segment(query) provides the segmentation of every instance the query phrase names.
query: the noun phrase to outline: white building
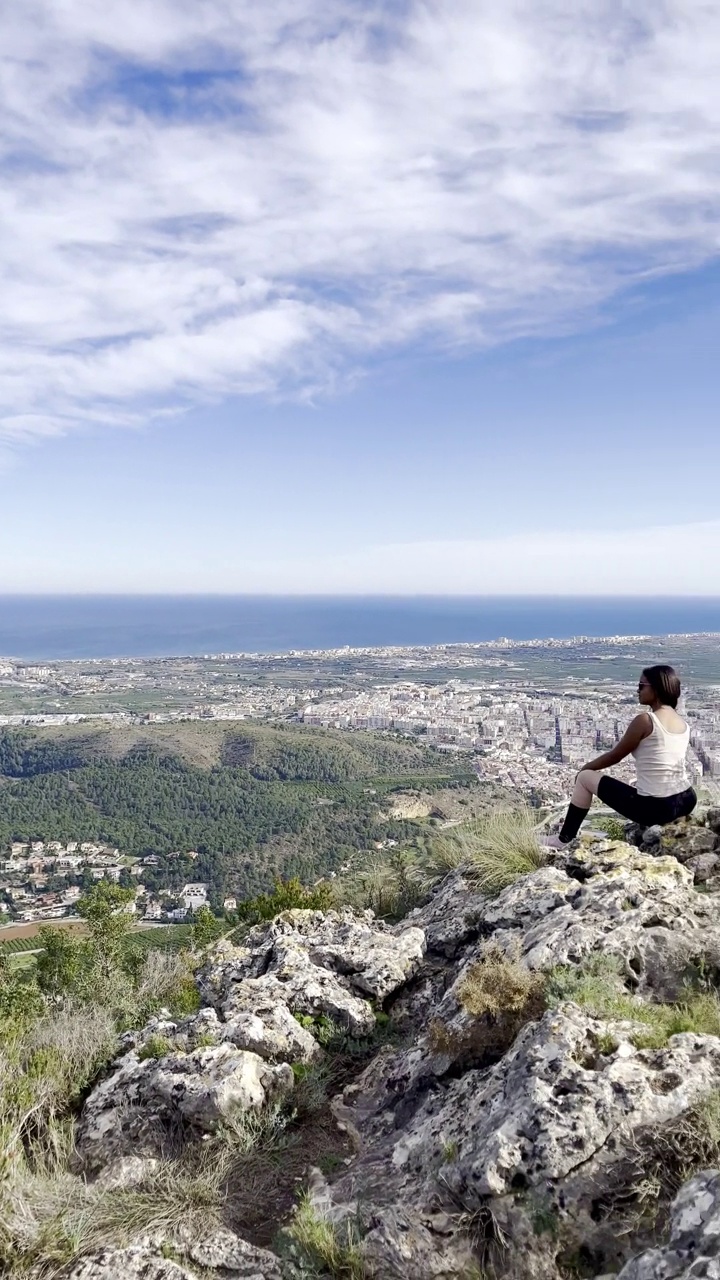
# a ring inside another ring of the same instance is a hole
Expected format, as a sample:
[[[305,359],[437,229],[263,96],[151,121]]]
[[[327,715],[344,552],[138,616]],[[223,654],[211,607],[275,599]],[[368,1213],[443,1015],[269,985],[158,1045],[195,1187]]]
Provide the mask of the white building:
[[[195,910],[202,906],[207,905],[207,893],[208,887],[206,883],[197,882],[186,884],[181,891],[179,895],[184,905],[187,910]]]

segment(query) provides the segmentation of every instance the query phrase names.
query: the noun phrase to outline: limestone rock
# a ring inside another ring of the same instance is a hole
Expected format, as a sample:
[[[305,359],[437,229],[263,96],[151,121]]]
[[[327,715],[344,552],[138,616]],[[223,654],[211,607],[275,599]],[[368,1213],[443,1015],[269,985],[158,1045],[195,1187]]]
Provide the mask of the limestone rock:
[[[714,903],[693,890],[693,873],[669,856],[656,857],[612,840],[564,854],[566,867],[546,867],[520,880],[500,894],[483,916],[483,932],[505,950],[517,948],[530,968],[548,970],[554,966],[577,964],[593,953],[615,956],[624,970],[628,982],[640,994],[667,1001],[681,998],[689,974],[702,963],[707,970],[720,969],[720,928]]]
[[[273,958],[273,970],[258,978],[247,978],[240,982],[228,984],[226,995],[221,1007],[223,1016],[227,1022],[233,1021],[236,1014],[283,1003],[289,1011],[313,1017],[327,1017],[353,1035],[358,1037],[369,1034],[375,1026],[374,1014],[367,1000],[353,993],[349,986],[330,971],[312,963],[305,951],[289,943],[275,947]]]
[[[222,949],[214,955],[199,978],[204,999],[218,1010],[234,1042],[251,1044],[262,1056],[293,1061],[310,1061],[314,1052],[307,1036],[293,1029],[286,1013],[330,1018],[354,1036],[370,1034],[376,1022],[368,997],[381,1001],[414,976],[422,964],[425,948],[424,931],[414,927],[391,931],[367,912],[357,915],[351,911],[331,912],[288,910],[271,922],[252,928],[243,947]],[[263,1027],[245,1015],[260,1019]]]
[[[684,1185],[672,1206],[670,1239],[667,1244],[647,1251],[627,1264],[619,1274],[618,1280],[692,1280],[696,1277],[704,1277],[708,1280],[720,1280],[720,1171],[712,1170],[700,1174]]]
[[[720,853],[704,852],[695,855],[687,859],[685,865],[692,870],[695,884],[704,884],[712,877],[717,875],[720,868]]]
[[[255,1247],[228,1230],[220,1228],[200,1239],[193,1238],[189,1232],[179,1234],[180,1247],[195,1264],[204,1269],[218,1269],[223,1274],[240,1277],[244,1280],[282,1280],[278,1258],[269,1251]]]
[[[196,1280],[195,1273],[144,1246],[131,1246],[124,1249],[103,1249],[79,1261],[67,1275],[67,1280]]]
[[[95,1181],[96,1188],[104,1190],[123,1189],[141,1184],[158,1169],[159,1162],[156,1158],[149,1157],[143,1158],[135,1154],[117,1158],[101,1170]]]
[[[257,992],[246,993],[248,1008],[242,1011],[240,991],[245,991],[245,984],[239,984],[234,993],[236,997],[225,1006],[225,1022],[219,1025],[221,1038],[230,1041],[239,1048],[249,1050],[268,1060],[307,1064],[322,1058],[322,1050],[308,1029],[302,1026],[284,1004],[268,996],[264,1001]],[[263,980],[249,980],[250,983]]]
[[[237,1049],[230,1043],[198,1049],[188,1054],[174,1053],[162,1058],[140,1060],[133,1050],[116,1063],[116,1069],[92,1091],[86,1102],[78,1126],[76,1144],[80,1164],[88,1171],[98,1170],[116,1157],[126,1155],[151,1156],[161,1152],[168,1128],[181,1122],[201,1133],[212,1131],[218,1123],[248,1109],[257,1109],[290,1091],[293,1086],[292,1069],[286,1064],[272,1066],[255,1054]]]
[[[558,1280],[556,1235],[535,1229],[537,1212],[547,1215],[568,1247],[587,1249],[600,1271],[617,1273],[632,1250],[632,1241],[597,1209],[606,1191],[627,1176],[628,1151],[636,1150],[645,1133],[662,1131],[720,1086],[720,1038],[690,1034],[674,1036],[663,1049],[639,1050],[632,1042],[637,1026],[594,1019],[569,1003],[525,1025],[509,1048],[465,1054],[439,1048],[427,1031],[434,1019],[460,1041],[472,1020],[459,1000],[459,983],[490,942],[536,971],[576,965],[593,955],[614,956],[626,990],[649,1000],[682,1000],[689,974],[717,972],[720,963],[720,931],[714,897],[694,890],[693,871],[668,854],[655,856],[619,841],[589,837],[491,899],[476,892],[459,871],[450,875],[428,905],[413,913],[412,922],[426,930],[429,950],[421,973],[391,1006],[394,1019],[399,1011],[416,1033],[411,1047],[379,1055],[343,1094],[341,1113],[357,1137],[358,1158],[329,1189],[337,1213],[360,1211],[366,1231],[362,1245],[371,1274],[427,1280],[459,1276],[467,1269],[467,1239],[459,1223],[478,1219],[510,1241],[499,1272],[509,1280]]]
[[[615,1024],[612,1050],[606,1048],[608,1025],[588,1017],[574,1005],[567,1005],[525,1028],[503,1060],[489,1070],[469,1070],[458,1078],[418,1089],[409,1055],[399,1055],[379,1073],[375,1063],[347,1098],[366,1146],[364,1153],[332,1189],[335,1201],[362,1204],[374,1231],[372,1248],[397,1257],[402,1239],[408,1275],[430,1280],[459,1264],[465,1243],[455,1228],[430,1260],[426,1225],[439,1212],[486,1216],[509,1240],[505,1274],[545,1280],[555,1274],[549,1260],[552,1237],[537,1242],[533,1222],[539,1204],[562,1225],[565,1238],[595,1248],[609,1266],[623,1260],[604,1221],[597,1221],[593,1207],[616,1176],[626,1150],[647,1127],[655,1130],[675,1119],[720,1085],[720,1039],[686,1034],[674,1036],[663,1050],[639,1051],[630,1043],[631,1027]],[[396,1218],[401,1210],[406,1224],[399,1233]]]
[[[709,828],[697,826],[690,826],[679,836],[670,828],[664,828],[659,847],[664,851],[670,852],[680,862],[687,863],[690,858],[697,855],[711,852],[715,849],[718,839],[716,833]]]
[[[718,835],[720,835],[720,807],[713,807],[708,810],[706,817],[706,821],[709,828]]]
[[[236,1277],[240,1280],[282,1280],[278,1259],[269,1251],[257,1248],[225,1229],[219,1228],[207,1236],[196,1238],[188,1231],[181,1230],[165,1247],[171,1257],[163,1257],[163,1244],[151,1241],[120,1249],[107,1248],[80,1260],[68,1275],[66,1280],[197,1280],[198,1274],[207,1275],[209,1271],[217,1270],[223,1276]]]

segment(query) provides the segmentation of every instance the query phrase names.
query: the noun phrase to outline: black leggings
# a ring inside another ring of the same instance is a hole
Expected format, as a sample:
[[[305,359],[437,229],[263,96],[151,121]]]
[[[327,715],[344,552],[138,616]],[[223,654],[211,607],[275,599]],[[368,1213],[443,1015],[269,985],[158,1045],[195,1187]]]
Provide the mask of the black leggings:
[[[636,788],[604,774],[599,783],[597,795],[603,802],[622,816],[644,827],[657,824],[664,825],[682,817],[688,816],[696,807],[697,797],[693,787],[688,788],[682,792],[666,797],[656,797],[638,794]]]
[[[640,796],[635,788],[606,774],[600,778],[597,795],[603,802],[622,816],[633,821],[643,828],[656,824],[663,825],[690,814],[697,804],[697,795],[691,787],[680,793],[667,797]],[[589,810],[571,803],[559,835],[560,839],[564,844],[575,838]]]

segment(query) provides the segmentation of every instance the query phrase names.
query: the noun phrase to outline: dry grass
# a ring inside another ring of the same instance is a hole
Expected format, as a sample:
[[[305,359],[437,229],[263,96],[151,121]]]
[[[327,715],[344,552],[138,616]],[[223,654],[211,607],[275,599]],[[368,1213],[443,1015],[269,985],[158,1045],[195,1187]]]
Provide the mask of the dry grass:
[[[645,1239],[666,1221],[670,1204],[684,1183],[701,1171],[720,1166],[720,1090],[716,1090],[666,1125],[642,1131],[628,1148],[622,1160],[611,1170],[604,1190],[594,1201],[594,1212],[598,1221],[611,1221],[615,1235],[631,1236],[639,1232]]]
[[[426,898],[427,892],[421,864],[415,855],[406,850],[399,850],[391,853],[363,854],[354,859],[348,872],[333,883],[333,890],[336,901],[341,905],[346,904],[360,910],[369,908],[380,918],[394,920],[400,918]]]
[[[463,867],[467,876],[485,893],[496,894],[522,876],[538,869],[545,864],[545,854],[539,845],[535,828],[536,814],[527,807],[513,811],[495,810],[468,827],[460,828],[445,840],[448,845],[457,847],[458,864]]]
[[[0,1050],[0,1170],[12,1168],[23,1151],[31,1150],[41,1156],[45,1149],[51,1156],[55,1146],[59,1122],[65,1117],[100,1067],[112,1054],[118,1041],[112,1015],[102,1005],[46,1014],[26,1028],[19,1024],[16,1033],[8,1033]]]
[[[535,1007],[544,989],[545,980],[543,975],[531,971],[521,960],[518,951],[507,956],[497,944],[490,944],[484,948],[479,960],[469,967],[457,988],[458,999],[465,1011],[475,1017],[486,1015],[496,1016],[502,1013],[517,1013],[525,1010],[531,1001]]]
[[[177,1159],[161,1159],[137,1186],[107,1190],[66,1172],[72,1137],[54,1163],[44,1151],[42,1160],[22,1161],[6,1189],[0,1234],[0,1257],[3,1273],[13,1280],[20,1280],[30,1269],[44,1280],[82,1254],[104,1247],[122,1247],[143,1234],[156,1234],[171,1240],[179,1231],[200,1237],[214,1225],[229,1222],[250,1198],[267,1209],[267,1180],[261,1175],[282,1156],[288,1119],[277,1107],[261,1114],[247,1113],[213,1138],[185,1146]]]
[[[433,1052],[459,1060],[478,1064],[496,1060],[510,1047],[521,1028],[527,1023],[540,1017],[545,1009],[545,976],[528,970],[516,953],[508,956],[494,943],[484,948],[479,960],[469,967],[457,987],[458,1002],[470,1018],[461,1022],[447,1024],[436,1018],[429,1024],[428,1039]]]

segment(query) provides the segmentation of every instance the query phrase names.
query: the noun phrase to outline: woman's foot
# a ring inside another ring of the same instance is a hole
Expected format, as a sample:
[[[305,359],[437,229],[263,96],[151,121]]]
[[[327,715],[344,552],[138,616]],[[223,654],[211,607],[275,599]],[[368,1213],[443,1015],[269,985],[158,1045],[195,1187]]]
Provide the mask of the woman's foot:
[[[559,836],[555,835],[551,835],[540,838],[539,842],[541,847],[550,849],[559,850],[567,848],[567,844],[560,840]]]

